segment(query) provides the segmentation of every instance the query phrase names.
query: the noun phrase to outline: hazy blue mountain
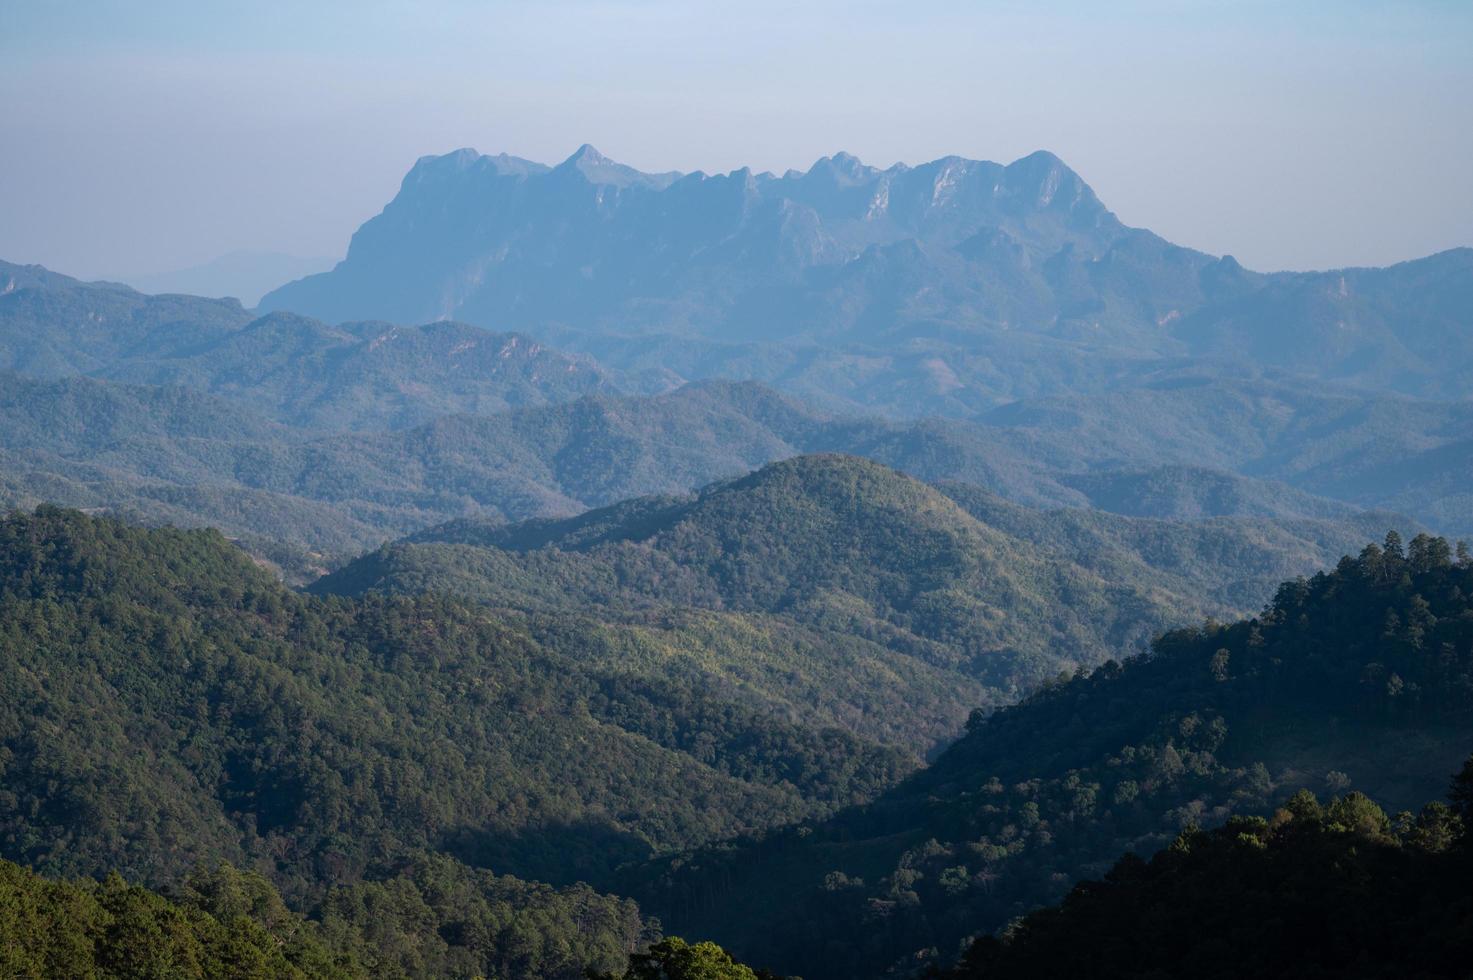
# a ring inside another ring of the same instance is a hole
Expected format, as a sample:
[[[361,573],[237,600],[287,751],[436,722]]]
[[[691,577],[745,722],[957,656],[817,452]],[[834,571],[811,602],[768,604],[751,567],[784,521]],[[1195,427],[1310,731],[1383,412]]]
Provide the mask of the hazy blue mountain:
[[[312,310],[332,319],[425,319],[423,314],[494,319],[523,314],[544,322],[593,318],[625,328],[629,311],[617,308],[635,296],[652,307],[639,320],[663,328],[679,322],[673,295],[694,292],[716,310],[687,310],[693,332],[743,339],[786,333],[764,316],[798,298],[752,292],[773,280],[797,286],[806,269],[818,270],[887,290],[890,273],[926,262],[908,243],[922,237],[954,247],[971,238],[983,222],[1008,228],[1021,243],[1053,251],[1071,242],[1094,248],[1124,231],[1076,176],[1049,154],[1039,154],[1009,167],[950,158],[914,169],[898,167],[882,173],[845,154],[821,160],[806,174],[646,175],[615,165],[587,145],[557,167],[542,167],[509,157],[486,157],[469,150],[421,159],[406,177],[397,198],[355,234],[346,260],[331,272],[280,288],[262,302],[266,309]],[[398,266],[393,280],[374,279],[386,263]],[[760,302],[763,309],[740,310],[742,303]],[[709,311],[723,314],[720,323],[705,319]]]
[[[251,318],[236,300],[171,295],[147,296],[119,283],[86,283],[36,266],[21,266],[0,262],[0,368],[50,378],[101,371],[143,351],[148,356],[167,356],[210,343],[244,326]]]
[[[1236,375],[1196,366],[1144,378],[1136,385],[1101,394],[1059,396],[1015,402],[979,416],[987,430],[1043,467],[1068,474],[1060,480],[1086,494],[1093,505],[1130,512],[1135,506],[1163,516],[1165,499],[1186,492],[1183,470],[1163,481],[1161,467],[1204,467],[1288,485],[1305,492],[1370,508],[1383,508],[1409,514],[1442,532],[1455,535],[1473,532],[1467,477],[1473,458],[1473,402],[1416,400],[1275,376]],[[1225,503],[1232,497],[1250,513],[1264,504],[1272,488],[1258,481],[1251,491],[1220,486],[1216,499]],[[1293,503],[1279,489],[1272,509],[1274,513],[1304,512],[1305,502]]]
[[[254,307],[267,292],[289,281],[330,269],[335,263],[335,259],[323,257],[305,257],[270,251],[234,251],[198,265],[176,270],[117,277],[132,287],[146,293],[180,293],[211,297],[235,297],[248,307]]]
[[[1382,269],[1347,269],[1328,272],[1277,276],[1258,291],[1234,297],[1184,316],[1173,332],[1194,355],[1226,356],[1333,380],[1344,380],[1403,393],[1458,399],[1467,397],[1468,387],[1463,377],[1473,342],[1473,249],[1464,247]]]
[[[1123,225],[1075,172],[1046,151],[1004,165],[949,157],[914,167],[871,168],[844,152],[819,160],[808,172],[646,175],[608,160],[587,145],[555,168],[463,150],[419,160],[383,212],[360,227],[338,267],[282,287],[262,299],[264,309],[289,309],[333,320],[458,318],[497,329],[525,330],[592,353],[613,367],[688,378],[737,377],[770,381],[824,405],[963,415],[1013,398],[1108,388],[1162,358],[1193,356],[1256,364],[1421,396],[1462,397],[1461,378],[1473,360],[1469,297],[1473,294],[1473,250],[1456,250],[1389,269],[1264,275]]]
[[[611,375],[586,357],[566,354],[520,334],[494,334],[465,324],[440,322],[405,328],[382,322],[330,324],[291,314],[251,315],[234,299],[215,300],[183,295],[148,296],[120,284],[86,283],[39,268],[0,264],[0,368],[47,379],[79,374],[137,383],[181,385],[230,398],[265,416],[300,427],[328,430],[403,428],[452,412],[490,413],[514,406],[564,401],[587,393],[619,390]]]

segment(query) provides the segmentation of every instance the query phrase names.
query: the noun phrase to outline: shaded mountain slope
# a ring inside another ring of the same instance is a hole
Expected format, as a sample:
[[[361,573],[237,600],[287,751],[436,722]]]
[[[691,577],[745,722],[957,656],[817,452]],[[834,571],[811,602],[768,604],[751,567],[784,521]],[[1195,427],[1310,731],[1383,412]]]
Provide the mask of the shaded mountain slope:
[[[969,733],[926,769],[871,804],[801,830],[778,832],[755,844],[702,851],[668,865],[660,876],[630,885],[676,929],[703,928],[737,954],[809,976],[878,976],[889,967],[953,955],[967,935],[992,931],[1031,907],[1060,899],[1072,881],[1104,873],[1122,850],[1149,854],[1190,825],[1216,825],[1233,814],[1263,813],[1297,789],[1358,787],[1395,808],[1416,806],[1437,793],[1473,741],[1468,692],[1473,679],[1472,565],[1450,554],[1446,542],[1421,536],[1404,549],[1395,537],[1311,579],[1286,583],[1262,615],[1228,626],[1213,623],[1163,636],[1149,656],[1106,665],[969,724]]]
[[[1465,885],[1471,857],[1466,807],[1452,808],[1438,801],[1392,818],[1358,792],[1323,804],[1303,791],[1267,819],[1236,817],[1214,832],[1189,829],[1148,862],[1128,854],[1100,881],[1081,883],[1059,906],[1029,914],[998,940],[989,937],[976,944],[959,967],[943,975],[950,978],[1117,977],[1183,973],[1204,978],[1334,976],[1359,978],[1464,976],[1473,942],[1473,909]]]

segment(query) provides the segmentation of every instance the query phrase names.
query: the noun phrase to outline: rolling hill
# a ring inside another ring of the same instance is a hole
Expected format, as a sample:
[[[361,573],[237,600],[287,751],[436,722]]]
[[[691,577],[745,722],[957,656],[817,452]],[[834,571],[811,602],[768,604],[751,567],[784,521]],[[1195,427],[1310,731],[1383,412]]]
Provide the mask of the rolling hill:
[[[594,397],[483,416],[449,416],[400,432],[321,435],[274,423],[220,397],[177,386],[136,386],[76,377],[45,382],[0,372],[0,506],[30,507],[42,502],[111,511],[142,522],[218,527],[303,581],[382,542],[455,517],[502,522],[572,514],[649,493],[678,493],[794,455],[824,450],[864,455],[923,478],[973,484],[1038,507],[1087,506],[1164,517],[1261,515],[1265,534],[1275,522],[1297,537],[1309,534],[1342,549],[1405,518],[1366,513],[1278,485],[1200,469],[1168,467],[1142,474],[1087,470],[1080,475],[1050,471],[1026,447],[1038,436],[1026,431],[1011,448],[1009,432],[956,421],[899,422],[830,416],[757,384],[710,382],[651,397]],[[1316,550],[1301,564],[1279,568],[1266,584],[1336,557]],[[1135,488],[1149,479],[1150,494]]]
[[[503,525],[464,520],[433,528],[359,558],[310,586],[323,594],[449,594],[526,614],[575,614],[681,653],[668,659],[743,686],[754,699],[790,711],[806,703],[822,717],[863,735],[924,752],[956,731],[971,707],[1004,703],[1045,678],[1131,650],[1162,629],[1260,603],[1285,568],[1339,554],[1341,529],[1306,521],[1296,528],[1247,520],[1192,525],[1027,511],[968,487],[934,488],[879,464],[853,457],[820,454],[780,461],[742,478],[713,484],[694,496],[642,498],[568,518]],[[712,650],[718,622],[749,649]],[[783,657],[768,659],[770,643],[753,637],[800,637]]]

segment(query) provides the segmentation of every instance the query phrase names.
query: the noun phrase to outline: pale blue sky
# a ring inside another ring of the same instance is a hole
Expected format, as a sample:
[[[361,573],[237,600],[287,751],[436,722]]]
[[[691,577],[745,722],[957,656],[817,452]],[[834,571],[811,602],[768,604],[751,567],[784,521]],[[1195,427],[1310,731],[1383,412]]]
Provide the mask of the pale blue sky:
[[[554,162],[585,142],[642,169],[789,169],[844,148],[880,166],[953,154],[1005,161],[1045,147],[1075,167],[1124,221],[1261,269],[1391,263],[1473,240],[1473,2],[1214,2],[814,2],[719,4],[665,0],[551,0],[538,3],[70,0],[2,0],[0,25],[0,256],[88,276],[150,272],[192,265],[237,248],[340,255],[354,227],[383,207],[416,157],[466,145]]]

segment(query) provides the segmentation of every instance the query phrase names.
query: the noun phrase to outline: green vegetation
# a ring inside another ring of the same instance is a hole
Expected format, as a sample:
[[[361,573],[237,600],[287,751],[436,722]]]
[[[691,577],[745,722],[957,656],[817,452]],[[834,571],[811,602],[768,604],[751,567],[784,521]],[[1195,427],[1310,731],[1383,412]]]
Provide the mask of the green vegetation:
[[[644,498],[574,518],[498,526],[456,521],[364,557],[299,595],[212,531],[145,530],[50,507],[0,521],[0,855],[54,877],[121,875],[161,890],[191,925],[167,955],[192,964],[249,924],[199,896],[257,886],[201,884],[222,860],[282,890],[279,913],[251,903],[252,921],[293,923],[305,944],[297,967],[412,976],[579,976],[583,970],[744,969],[711,946],[667,943],[630,962],[665,927],[722,942],[737,958],[813,977],[866,977],[948,961],[973,937],[1063,896],[1072,882],[1104,873],[1121,851],[1153,852],[1191,827],[1270,810],[1296,790],[1359,787],[1394,803],[1415,799],[1473,736],[1473,568],[1443,540],[1420,534],[1404,547],[1395,535],[1328,573],[1287,583],[1259,618],[1168,632],[1146,656],[1089,667],[1170,622],[1199,617],[1247,593],[1239,574],[1270,576],[1314,525],[1272,525],[1284,537],[1078,511],[1044,516],[965,485],[936,488],[852,456],[792,458],[690,497]],[[919,772],[919,759],[977,707],[964,737]],[[1043,687],[1015,708],[1004,703],[1040,681]]]
[[[1473,566],[1440,539],[1420,535],[1406,546],[1394,535],[1327,573],[1285,584],[1262,615],[1228,626],[1212,623],[1162,636],[1149,655],[1095,669],[1044,688],[1017,706],[974,717],[967,734],[927,768],[870,804],[752,842],[702,850],[655,865],[623,886],[675,931],[710,935],[739,955],[811,977],[861,977],[957,954],[968,936],[999,929],[1014,917],[1063,897],[1071,882],[1104,873],[1124,850],[1149,855],[1187,828],[1263,812],[1299,789],[1361,787],[1396,806],[1410,806],[1434,793],[1473,741]]]
[[[923,479],[980,487],[1030,505],[1098,506],[1149,516],[1194,518],[1182,527],[1204,530],[1204,545],[1221,553],[1244,539],[1262,539],[1261,550],[1283,560],[1272,572],[1229,565],[1257,605],[1283,577],[1321,567],[1398,518],[1356,513],[1353,508],[1274,484],[1208,471],[1166,467],[1142,476],[1106,470],[1079,475],[1057,472],[1094,450],[1066,444],[1047,468],[1012,442],[1051,439],[1048,434],[939,421],[907,423],[833,419],[756,384],[707,383],[648,398],[585,397],[571,403],[523,408],[486,417],[453,416],[400,432],[324,435],[272,423],[231,401],[185,388],[127,385],[82,378],[40,381],[0,373],[0,504],[30,507],[43,502],[111,511],[141,523],[216,526],[303,582],[381,542],[454,517],[494,522],[570,514],[649,493],[678,493],[800,452],[842,451],[874,459]],[[1083,542],[1061,542],[1074,557],[1091,554]]]
[[[0,861],[0,973],[7,977],[94,977],[103,980],[140,977],[323,978],[366,978],[377,975],[352,958],[331,952],[310,924],[288,911],[266,880],[225,866],[191,879],[176,902],[110,874],[103,881],[51,882],[9,861]]]
[[[978,940],[959,966],[941,975],[950,980],[1006,978],[1189,976],[1212,980],[1242,977],[1466,977],[1473,948],[1473,906],[1467,876],[1473,869],[1473,837],[1466,828],[1473,811],[1463,804],[1462,813],[1436,802],[1393,819],[1362,794],[1352,793],[1322,806],[1308,790],[1296,794],[1270,818],[1235,817],[1213,832],[1191,827],[1148,862],[1127,854],[1102,880],[1078,884],[1059,906],[1029,914],[1001,935]],[[1471,759],[1458,783],[1465,798],[1473,776]]]
[[[331,889],[312,922],[291,911],[266,878],[222,864],[195,870],[163,895],[127,883],[116,872],[99,881],[54,882],[7,861],[0,861],[0,965],[8,977],[228,977],[232,978],[537,977],[578,980],[588,969],[625,962],[631,950],[653,940],[632,902],[602,896],[583,886],[562,890],[472,870],[449,859],[437,858],[415,863],[392,878]]]
[[[594,657],[612,667],[643,661],[656,673],[686,669],[743,689],[754,702],[785,712],[806,704],[824,722],[922,754],[957,732],[970,709],[1009,702],[1040,681],[1146,643],[1159,630],[1211,614],[1231,614],[1258,600],[1253,582],[1278,581],[1302,551],[1328,547],[1309,538],[1236,525],[1199,528],[1086,514],[1039,515],[962,486],[935,489],[866,459],[825,455],[787,459],[742,478],[710,486],[692,498],[644,498],[567,519],[499,526],[463,520],[434,528],[366,556],[312,585],[317,593],[438,593],[474,598],[500,609],[583,616],[579,629],[537,635],[582,660]],[[1177,556],[1216,542],[1211,558],[1190,565]]]
[[[261,873],[322,922],[325,935],[369,965],[415,974],[576,976],[584,966],[616,967],[646,932],[634,904],[578,886],[556,889],[506,877],[506,873],[558,882],[605,879],[622,863],[818,814],[871,797],[915,763],[843,732],[770,717],[673,678],[639,680],[582,666],[482,611],[437,598],[313,598],[288,591],[215,532],[140,529],[51,507],[0,522],[0,854],[52,876],[101,875],[112,871],[159,888],[222,860]]]

